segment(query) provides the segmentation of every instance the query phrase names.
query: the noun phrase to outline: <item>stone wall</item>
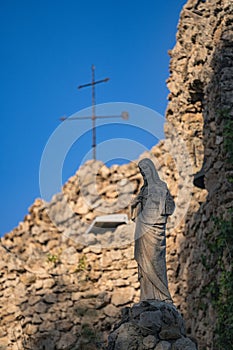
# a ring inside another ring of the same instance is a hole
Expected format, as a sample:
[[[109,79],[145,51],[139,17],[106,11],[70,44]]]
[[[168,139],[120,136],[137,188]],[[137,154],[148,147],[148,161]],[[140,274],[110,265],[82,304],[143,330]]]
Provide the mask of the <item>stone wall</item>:
[[[210,242],[215,243],[219,234],[219,229],[214,225],[216,218],[223,218],[231,221],[233,216],[229,217],[229,208],[232,208],[233,202],[232,181],[232,161],[226,150],[226,133],[224,133],[226,123],[232,120],[233,110],[232,92],[233,60],[232,42],[233,38],[233,2],[228,0],[216,1],[207,0],[203,3],[196,1],[188,1],[181,14],[178,30],[176,47],[171,51],[170,77],[167,82],[170,92],[167,113],[166,137],[170,139],[175,138],[179,133],[187,142],[193,165],[194,174],[201,169],[204,158],[205,186],[206,190],[200,190],[203,194],[201,200],[197,199],[196,194],[192,195],[194,200],[196,197],[196,206],[190,206],[182,231],[183,240],[180,245],[177,257],[181,264],[180,269],[176,276],[171,276],[173,280],[186,281],[178,284],[180,296],[184,300],[181,304],[181,309],[187,320],[188,330],[198,337],[200,349],[218,349],[214,344],[216,325],[219,316],[214,306],[216,302],[216,295],[210,289],[214,282],[221,279],[223,269],[230,272],[232,267],[225,249],[222,269],[215,260],[216,265],[213,264],[213,254],[217,255],[220,251],[211,254],[209,250]],[[228,349],[226,344],[219,347]],[[232,140],[232,133],[228,138]],[[207,196],[203,195],[207,189]]]
[[[143,180],[137,169],[136,161],[126,165],[108,168],[100,162],[90,162],[86,163],[64,186],[62,192],[54,196],[49,204],[37,199],[22,222],[1,240],[0,284],[0,349],[97,349],[103,347],[111,327],[119,319],[121,306],[129,306],[139,300],[139,286],[137,280],[137,267],[133,259],[133,240],[134,222],[119,226],[116,231],[100,235],[86,234],[86,230],[96,216],[117,213],[129,213],[130,202],[138,192]],[[184,315],[188,334],[197,337],[200,349],[214,349],[213,342],[217,315],[211,303],[211,295],[202,291],[221,273],[217,267],[208,272],[203,261],[209,257],[206,241],[218,234],[213,227],[213,218],[222,215],[227,217],[227,211],[233,205],[232,186],[228,179],[232,176],[232,168],[228,161],[225,146],[224,126],[226,122],[223,111],[227,109],[228,117],[232,115],[232,0],[208,0],[204,2],[189,0],[182,11],[178,27],[177,44],[171,52],[170,76],[168,80],[168,86],[170,90],[165,127],[166,140],[162,141],[149,152],[142,155],[152,158],[175,199],[176,210],[168,225],[167,236],[167,261],[169,286],[175,305]],[[193,187],[193,176],[202,166],[204,157],[206,158],[205,169],[206,190]]]
[[[103,347],[104,342],[112,324],[118,319],[120,307],[137,301],[138,289],[135,263],[132,259],[132,249],[128,246],[118,250],[102,249],[93,247],[77,248],[73,241],[62,242],[59,234],[50,232],[54,243],[53,248],[49,249],[47,244],[43,242],[43,250],[35,243],[24,241],[31,249],[31,256],[24,262],[16,256],[7,253],[1,247],[1,254],[5,260],[1,262],[1,316],[0,349],[96,349],[97,344]]]
[[[142,184],[142,178],[135,162],[125,165],[108,168],[101,162],[88,161],[64,186],[63,192],[54,196],[49,204],[37,199],[19,226],[2,238],[0,247],[2,259],[0,263],[1,271],[0,281],[1,317],[0,348],[18,350],[18,348],[31,349],[63,349],[88,349],[103,348],[112,325],[119,321],[121,308],[139,302],[139,284],[137,278],[137,265],[133,257],[134,241],[134,222],[130,221],[128,225],[120,225],[116,230],[98,234],[86,233],[88,226],[97,215],[123,212],[129,214],[129,205]],[[170,183],[174,183],[171,193],[177,198],[177,188],[175,184],[175,174],[172,170],[174,164],[170,158],[168,162],[165,141],[161,143],[143,156],[156,157],[160,164],[160,173]],[[168,242],[172,236],[172,228],[168,233]]]

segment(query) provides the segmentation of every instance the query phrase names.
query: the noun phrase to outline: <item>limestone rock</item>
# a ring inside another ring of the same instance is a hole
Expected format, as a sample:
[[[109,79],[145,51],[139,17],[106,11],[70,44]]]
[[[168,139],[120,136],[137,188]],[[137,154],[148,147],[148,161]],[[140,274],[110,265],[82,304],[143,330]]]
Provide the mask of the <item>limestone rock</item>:
[[[130,323],[123,323],[119,328],[113,335],[110,335],[109,341],[108,350],[137,350],[142,342],[142,338],[138,334],[138,328],[134,325]]]
[[[108,350],[114,350],[131,349],[130,344],[132,345],[132,349],[139,350],[149,349],[162,350],[172,350],[174,346],[176,350],[182,349],[182,346],[194,346],[194,348],[190,348],[190,350],[197,350],[196,346],[190,339],[186,337],[184,329],[184,322],[180,314],[177,310],[174,305],[159,301],[153,300],[149,301],[144,301],[134,305],[132,308],[126,308],[122,310],[122,318],[120,322],[109,335]]]
[[[195,350],[197,349],[195,343],[190,340],[190,339],[182,337],[183,338],[179,339],[173,344],[172,349],[173,350]]]
[[[112,296],[112,301],[113,305],[117,306],[121,306],[126,304],[132,301],[134,293],[134,289],[130,287],[127,287],[123,289],[124,290],[119,289],[115,291],[114,292]]]
[[[143,342],[144,347],[147,349],[154,349],[155,346],[158,340],[157,340],[155,336],[151,335],[146,336],[148,337],[144,337]]]
[[[146,327],[145,328],[150,330],[153,332],[155,332],[161,329],[162,323],[162,314],[160,310],[155,310],[157,311],[145,311],[140,314],[140,319],[139,324],[142,328]]]
[[[57,348],[58,350],[67,349],[72,349],[72,348],[75,344],[77,341],[77,337],[75,335],[68,333],[63,333],[61,337],[57,344]]]
[[[160,341],[155,348],[155,350],[171,350],[172,345],[170,345],[172,344],[166,341]]]
[[[170,325],[171,326],[166,326],[162,327],[162,328],[159,334],[160,339],[169,340],[177,339],[181,337],[182,335],[181,330],[178,326],[174,326]]]

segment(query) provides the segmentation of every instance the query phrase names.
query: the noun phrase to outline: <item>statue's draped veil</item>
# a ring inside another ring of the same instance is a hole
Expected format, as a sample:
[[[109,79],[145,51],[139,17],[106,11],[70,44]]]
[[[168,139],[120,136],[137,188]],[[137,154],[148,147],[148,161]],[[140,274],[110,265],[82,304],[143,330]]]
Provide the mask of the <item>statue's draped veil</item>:
[[[151,176],[148,176],[147,179],[148,185],[153,183],[157,183],[161,182],[160,178],[156,169],[155,168],[154,164],[149,158],[145,158],[140,161],[139,160],[138,166],[143,172],[147,169],[150,170],[151,174]]]
[[[140,195],[142,196],[142,201],[143,205],[142,206],[140,216],[141,214],[141,220],[147,223],[154,224],[162,215],[166,215],[166,200],[168,191],[166,183],[160,179],[159,175],[155,167],[153,162],[148,158],[144,158],[137,164],[144,178],[143,190]]]

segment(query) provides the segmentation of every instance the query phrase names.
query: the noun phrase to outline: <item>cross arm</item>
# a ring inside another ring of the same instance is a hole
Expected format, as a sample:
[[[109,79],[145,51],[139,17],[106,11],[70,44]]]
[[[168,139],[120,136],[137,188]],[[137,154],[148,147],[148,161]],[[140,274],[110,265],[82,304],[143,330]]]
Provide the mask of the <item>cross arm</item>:
[[[110,79],[111,78],[107,78],[93,82],[85,84],[78,86],[78,89],[85,88],[83,87],[88,87],[94,85],[104,82],[108,82]]]
[[[129,116],[128,112],[122,112],[121,115],[104,116],[95,116],[95,119],[104,118],[122,118],[126,120],[130,117]],[[91,116],[82,116],[80,117],[61,117],[60,120],[63,121],[81,120],[86,119],[93,119],[93,117]]]

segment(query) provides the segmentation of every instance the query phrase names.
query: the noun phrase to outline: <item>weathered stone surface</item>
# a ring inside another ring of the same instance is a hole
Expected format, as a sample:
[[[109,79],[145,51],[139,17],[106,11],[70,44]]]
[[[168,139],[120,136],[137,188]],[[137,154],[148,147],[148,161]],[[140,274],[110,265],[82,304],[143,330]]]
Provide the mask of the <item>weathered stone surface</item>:
[[[171,52],[170,73],[168,84],[170,91],[168,108],[166,114],[167,121],[165,127],[166,139],[175,139],[180,133],[185,141],[189,151],[190,156],[188,161],[183,158],[183,167],[191,162],[195,173],[202,168],[203,159],[205,156],[205,186],[208,192],[207,198],[205,191],[194,188],[191,204],[184,223],[180,228],[182,236],[176,228],[176,238],[173,243],[180,268],[176,269],[170,255],[167,260],[168,267],[172,266],[169,280],[175,281],[171,290],[174,302],[180,306],[182,312],[187,315],[187,326],[199,339],[201,348],[215,348],[214,339],[214,331],[216,324],[216,320],[211,310],[211,302],[202,301],[208,309],[203,313],[199,310],[201,302],[200,298],[201,292],[208,284],[211,277],[205,268],[200,262],[203,258],[209,260],[206,255],[208,251],[205,242],[209,240],[208,233],[212,232],[213,242],[219,233],[213,226],[213,217],[224,215],[227,211],[227,195],[232,193],[232,187],[226,192],[227,176],[226,172],[227,162],[223,145],[225,137],[223,130],[227,119],[218,116],[217,110],[227,109],[232,117],[232,102],[228,92],[233,90],[232,76],[233,70],[232,49],[230,55],[228,48],[232,43],[232,1],[224,0],[220,2],[212,1],[199,2],[190,0],[184,7],[180,17],[177,36],[177,43]],[[219,273],[217,266],[211,278],[215,278]],[[182,298],[187,300],[187,303],[181,303]],[[197,322],[190,322],[193,317]],[[232,205],[232,199],[229,199]]]
[[[9,342],[9,341],[8,337],[1,337],[0,340],[0,349],[5,350],[6,349]]]
[[[29,305],[32,306],[34,305],[41,300],[41,297],[39,296],[30,296],[28,300]]]
[[[68,331],[73,327],[73,323],[72,321],[64,320],[59,320],[61,321],[57,321],[56,324],[56,329],[60,331]]]
[[[43,299],[46,303],[51,304],[56,303],[57,299],[57,296],[54,292],[53,294],[51,293],[46,295],[45,295]]]
[[[140,318],[139,325],[142,327],[146,327],[146,328],[151,330],[152,331],[159,331],[157,330],[161,329],[162,323],[162,314],[160,310],[156,310],[158,311],[145,311],[140,314]]]
[[[166,341],[160,341],[155,348],[155,350],[171,350],[172,346],[171,343],[170,343]]]
[[[42,323],[42,319],[41,318],[38,314],[34,314],[32,320],[32,324],[41,324]]]
[[[40,301],[33,306],[33,310],[38,313],[44,313],[46,312],[48,307],[47,306],[44,302]]]
[[[60,339],[57,344],[57,348],[58,350],[67,349],[71,349],[72,345],[73,347],[77,341],[77,337],[74,335],[69,333],[65,333],[64,335],[63,333]]]
[[[122,291],[119,289],[113,292],[112,299],[112,301],[113,305],[117,306],[121,306],[126,304],[133,300],[134,290],[134,289],[130,287],[127,287],[122,290]]]
[[[130,323],[125,323],[120,326],[118,330],[114,335],[114,343],[112,343],[110,339],[109,344],[109,349],[122,350],[137,350],[139,347],[141,341],[142,343],[142,337],[138,337],[138,331],[137,327]]]
[[[115,316],[119,315],[119,309],[117,307],[113,307],[115,306],[110,304],[108,305],[104,308],[104,313],[108,316],[113,317],[117,317]]]
[[[172,350],[196,350],[196,346],[195,343],[190,340],[191,339],[185,338],[180,338],[182,339],[178,339],[174,344],[173,343]]]
[[[91,236],[89,241],[84,239],[86,228],[96,216],[119,212],[129,214],[128,207],[123,207],[137,194],[142,181],[135,162],[109,168],[100,162],[88,161],[63,187],[62,193],[55,195],[50,203],[37,199],[19,226],[1,239],[0,252],[0,304],[1,312],[0,329],[4,329],[0,339],[0,344],[11,350],[9,344],[15,325],[22,325],[24,333],[27,326],[33,337],[38,336],[38,343],[33,347],[39,350],[57,348],[57,342],[68,331],[54,330],[46,336],[38,330],[45,319],[51,323],[58,321],[75,322],[77,338],[83,321],[94,322],[94,331],[105,338],[112,324],[118,321],[119,317],[114,315],[116,309],[120,310],[122,301],[115,295],[120,289],[122,293],[130,287],[134,290],[124,300],[125,305],[139,302],[139,286],[137,280],[137,266],[133,259],[133,243],[134,223],[119,226],[117,230],[102,236]],[[197,337],[200,343],[200,350],[210,347],[214,348],[214,333],[216,318],[208,295],[202,296],[203,287],[207,286],[212,275],[218,281],[219,269],[214,268],[210,275],[203,264],[207,251],[206,243],[210,231],[214,241],[219,233],[213,227],[213,217],[226,216],[228,209],[233,207],[232,186],[228,179],[232,177],[231,165],[227,163],[227,155],[224,148],[226,137],[223,131],[226,120],[219,112],[227,110],[232,118],[232,69],[232,0],[200,2],[195,10],[198,1],[188,0],[181,13],[178,29],[176,46],[170,52],[171,58],[168,85],[170,91],[166,117],[165,132],[166,138],[140,158],[155,156],[160,166],[160,170],[175,200],[177,208],[183,214],[179,217],[176,212],[167,227],[167,259],[169,287],[174,303],[185,316],[188,331]],[[193,174],[201,168],[204,155],[206,159],[205,170],[205,181],[207,191],[192,187]],[[93,316],[77,315],[75,309],[81,300],[85,300],[97,314]],[[170,311],[163,310],[162,324],[169,327],[175,322]],[[160,340],[156,347],[166,348],[166,342]],[[177,318],[181,333],[185,336],[185,329]],[[93,298],[89,296],[92,290],[99,291]],[[107,297],[98,299],[97,294],[106,293]],[[140,315],[139,309],[133,309],[134,314]],[[207,310],[199,310],[203,303]],[[114,297],[119,306],[113,305]]]
[[[133,349],[142,350],[146,349],[167,350],[171,350],[174,344],[186,344],[184,340],[187,340],[187,344],[194,344],[189,338],[182,336],[182,334],[184,327],[184,323],[180,314],[173,305],[160,301],[144,301],[137,304],[130,308],[128,307],[122,310],[122,318],[119,324],[115,326],[114,330],[110,333],[108,341],[108,350],[118,350],[130,348],[128,344],[133,344]],[[179,337],[184,342],[176,342]],[[194,349],[197,350],[196,345]],[[169,326],[165,323],[168,322]]]
[[[146,349],[153,349],[158,341],[155,336],[151,335],[149,335],[143,339],[143,345],[144,345]]]
[[[23,275],[20,277],[20,281],[27,286],[31,285],[34,281],[35,283],[36,277],[36,275],[34,274],[28,273],[27,271],[27,273]]]
[[[163,326],[159,334],[160,339],[169,340],[177,339],[181,337],[182,336],[180,327],[171,325],[167,326]]]
[[[28,335],[32,335],[38,332],[38,327],[37,325],[27,324],[25,328],[25,333]]]

